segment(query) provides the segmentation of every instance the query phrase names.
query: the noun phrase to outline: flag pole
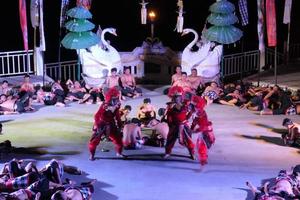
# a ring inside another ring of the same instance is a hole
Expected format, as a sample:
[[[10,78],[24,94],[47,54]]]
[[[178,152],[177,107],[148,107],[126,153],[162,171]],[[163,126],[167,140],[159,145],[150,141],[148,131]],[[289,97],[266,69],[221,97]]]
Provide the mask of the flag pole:
[[[274,71],[275,85],[277,85],[277,45],[275,46],[274,61]]]
[[[287,40],[286,55],[286,64],[290,63],[289,62],[289,58],[290,44],[290,23],[288,23],[288,31]]]
[[[33,52],[34,64],[34,71],[36,75],[37,73],[37,62],[36,47],[36,27],[34,27],[34,48]]]
[[[58,55],[58,77],[54,77],[58,80],[61,80],[61,26],[59,29],[59,35],[58,40],[59,40]]]

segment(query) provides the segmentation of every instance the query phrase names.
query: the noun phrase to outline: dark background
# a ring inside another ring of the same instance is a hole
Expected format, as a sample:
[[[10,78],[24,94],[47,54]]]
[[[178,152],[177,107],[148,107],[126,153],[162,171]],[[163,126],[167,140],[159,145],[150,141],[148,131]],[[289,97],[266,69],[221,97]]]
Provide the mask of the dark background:
[[[106,38],[110,40],[112,45],[119,51],[132,51],[136,46],[140,46],[145,38],[150,36],[150,24],[144,25],[140,25],[140,7],[139,0],[93,0],[91,11],[93,15],[92,21],[96,26],[101,25],[102,29],[109,27],[113,27],[117,28],[118,38],[107,34]],[[182,37],[174,30],[177,18],[177,0],[148,0],[149,4],[147,6],[148,10],[155,10],[157,17],[155,24],[155,36],[160,38],[164,45],[169,47],[177,51],[181,51],[193,38],[192,34]],[[18,0],[11,0],[2,2],[0,14],[1,18],[2,26],[0,33],[1,40],[0,45],[0,52],[6,51],[23,50],[23,45],[22,36],[19,19]],[[44,21],[46,45],[45,62],[55,62],[58,60],[59,34],[60,0],[44,0]],[[248,0],[249,22],[248,26],[242,27],[238,24],[235,25],[242,29],[244,34],[241,40],[234,45],[225,45],[225,54],[258,49],[257,28],[257,11],[256,0]],[[206,19],[209,14],[208,8],[216,0],[184,0],[184,28],[194,28],[200,34],[204,26]],[[279,51],[282,51],[283,43],[287,35],[287,25],[282,24],[283,18],[284,0],[275,0],[277,12],[277,27]],[[300,16],[300,0],[294,0],[293,3],[291,27],[291,43],[299,43],[300,28],[300,24],[297,20]],[[29,41],[29,48],[33,49],[33,31],[30,20],[30,0],[26,0],[27,4],[27,17]],[[67,50],[62,47],[62,60],[68,60],[76,58],[76,54],[74,50]],[[237,5],[238,0],[228,0],[236,5],[236,15],[240,17]],[[71,0],[70,8],[75,7],[75,0]],[[65,29],[62,29],[62,37],[65,33]]]

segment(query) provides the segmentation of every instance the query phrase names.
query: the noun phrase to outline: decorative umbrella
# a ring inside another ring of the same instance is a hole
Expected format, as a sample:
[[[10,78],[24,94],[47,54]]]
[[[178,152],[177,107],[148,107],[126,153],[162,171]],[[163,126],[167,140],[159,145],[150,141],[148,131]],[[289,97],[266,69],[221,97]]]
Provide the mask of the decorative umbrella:
[[[237,41],[241,38],[243,34],[241,30],[231,25],[229,26],[213,26],[206,30],[204,33],[205,38],[211,41],[214,41],[223,44],[229,44],[233,43]]]
[[[212,13],[221,13],[225,14],[227,13],[231,13],[235,11],[235,6],[231,3],[226,0],[220,0],[222,1],[218,1],[210,6],[209,9]]]
[[[68,49],[82,49],[87,48],[94,45],[99,43],[100,41],[100,39],[95,33],[91,32],[70,32],[63,38],[62,42],[61,42],[64,47]]]
[[[65,25],[66,29],[72,32],[80,32],[89,31],[93,29],[94,29],[95,25],[89,21],[85,19],[75,19],[68,21]]]
[[[215,24],[213,25],[219,26],[230,25],[235,23],[239,20],[238,19],[235,15],[231,14],[230,15],[228,14],[212,13],[208,16],[207,21],[211,24]]]
[[[92,18],[92,15],[88,10],[81,6],[79,6],[74,8],[73,8],[67,11],[67,15],[70,17],[80,19],[88,19]]]

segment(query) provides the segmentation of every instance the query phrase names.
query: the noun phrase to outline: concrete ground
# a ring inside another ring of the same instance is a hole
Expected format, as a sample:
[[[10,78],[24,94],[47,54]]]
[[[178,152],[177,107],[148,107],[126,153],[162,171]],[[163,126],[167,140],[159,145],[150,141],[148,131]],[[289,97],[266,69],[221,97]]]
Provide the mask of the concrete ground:
[[[212,105],[207,108],[208,117],[212,120],[216,138],[216,144],[210,149],[208,165],[201,167],[198,161],[193,161],[187,158],[188,154],[186,149],[177,144],[172,152],[176,155],[164,160],[160,157],[165,152],[163,148],[145,146],[140,150],[130,150],[123,152],[129,156],[128,160],[116,159],[112,144],[105,144],[105,148],[110,148],[110,152],[101,152],[101,144],[96,153],[97,160],[93,162],[88,160],[87,142],[91,133],[92,117],[99,105],[80,105],[73,103],[66,108],[46,107],[41,107],[33,113],[11,116],[1,116],[0,121],[4,122],[4,135],[0,136],[0,140],[11,139],[14,146],[20,146],[41,148],[45,152],[38,155],[33,154],[3,155],[0,166],[12,157],[17,157],[37,160],[37,165],[42,167],[50,158],[56,158],[69,165],[77,166],[85,172],[82,176],[70,176],[78,182],[97,178],[93,199],[112,200],[165,200],[170,199],[187,200],[201,199],[210,200],[220,199],[229,200],[253,199],[252,195],[245,185],[245,181],[250,181],[255,185],[259,186],[262,182],[275,177],[280,169],[290,169],[290,167],[300,163],[299,152],[298,148],[284,146],[281,140],[281,133],[285,131],[281,125],[282,121],[286,116],[262,116],[247,110],[240,110],[236,107]],[[164,107],[169,98],[161,94],[164,87],[156,89],[152,88],[144,89],[145,96],[151,97],[153,103],[157,108]],[[141,104],[143,98],[128,100],[122,103],[133,106],[132,117],[135,115],[137,107]],[[289,116],[294,120],[300,122],[299,116]],[[26,132],[27,128],[31,132]]]

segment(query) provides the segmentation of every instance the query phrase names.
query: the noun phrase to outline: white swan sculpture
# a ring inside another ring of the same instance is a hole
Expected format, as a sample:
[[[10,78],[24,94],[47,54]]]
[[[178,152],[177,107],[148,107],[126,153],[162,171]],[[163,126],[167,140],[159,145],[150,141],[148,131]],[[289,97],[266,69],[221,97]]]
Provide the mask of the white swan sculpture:
[[[191,69],[193,68],[197,69],[198,75],[202,76],[204,78],[208,79],[212,78],[213,79],[219,73],[220,69],[220,63],[223,49],[222,45],[220,45],[214,46],[214,43],[209,41],[205,41],[205,39],[198,41],[199,37],[197,32],[195,30],[191,29],[184,29],[182,35],[185,35],[189,33],[194,33],[195,37],[192,42],[187,45],[182,54],[181,64],[182,68],[182,71],[185,71],[188,75],[191,73]],[[195,45],[196,45],[200,48],[196,51],[191,51],[191,48]]]
[[[210,48],[210,44],[208,43],[205,44],[196,51],[192,51],[192,47],[197,44],[199,38],[198,34],[195,30],[187,28],[188,29],[183,29],[182,33],[182,37],[183,36],[189,33],[193,33],[194,34],[194,38],[193,41],[188,44],[183,51],[182,56],[181,63],[182,71],[186,72],[189,75],[191,72],[191,68],[195,66],[195,65],[199,63],[206,58]]]
[[[110,33],[116,36],[117,36],[116,31],[116,29],[112,28],[105,28],[101,33],[101,45],[95,45],[89,48],[89,50],[84,49],[80,49],[80,57],[83,70],[83,74],[89,78],[100,79],[104,80],[109,74],[110,76],[110,70],[113,68],[117,68],[118,72],[121,68],[121,59],[120,55],[117,50],[113,47],[105,40],[104,36],[106,33]]]

